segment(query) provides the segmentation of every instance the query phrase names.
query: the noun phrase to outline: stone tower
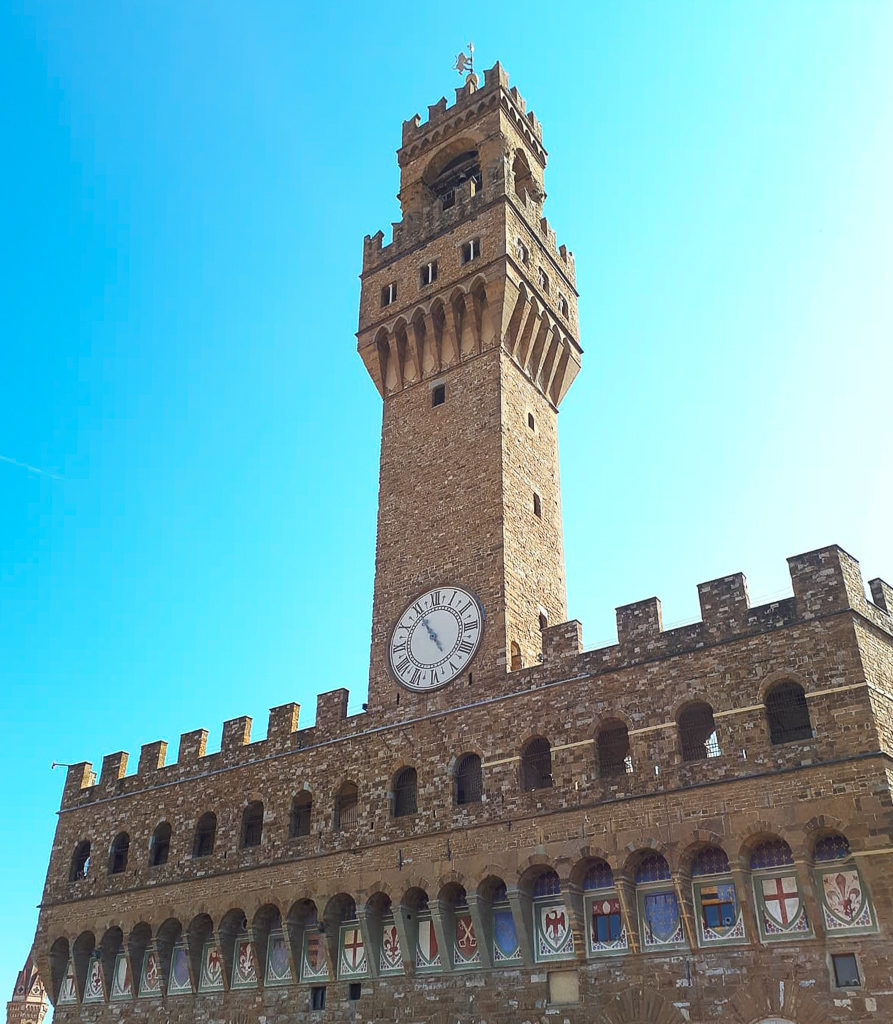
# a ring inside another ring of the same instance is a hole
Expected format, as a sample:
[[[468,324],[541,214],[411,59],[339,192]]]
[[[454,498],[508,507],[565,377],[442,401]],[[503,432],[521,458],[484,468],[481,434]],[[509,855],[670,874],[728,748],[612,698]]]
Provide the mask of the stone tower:
[[[38,975],[37,968],[30,954],[18,975],[11,1001],[7,1005],[7,1024],[41,1024],[47,1012],[49,1005],[47,1001],[44,987]]]
[[[445,99],[428,108],[428,121],[406,120],[399,154],[401,221],[393,225],[393,241],[384,246],[382,232],[365,239],[357,349],[384,401],[369,698],[370,709],[397,708],[399,716],[455,705],[468,699],[469,684],[486,690],[488,678],[538,662],[542,656],[542,627],[567,619],[557,436],[557,408],[580,367],[574,261],[543,217],[545,155],[540,125],[498,63],[479,80],[471,74],[449,109]],[[482,611],[479,632],[472,626],[462,659],[462,622],[455,626],[447,613],[428,615],[438,601],[465,608],[472,595]],[[416,644],[428,638],[443,654],[442,665],[401,657],[416,621]],[[457,658],[448,657],[455,641]]]

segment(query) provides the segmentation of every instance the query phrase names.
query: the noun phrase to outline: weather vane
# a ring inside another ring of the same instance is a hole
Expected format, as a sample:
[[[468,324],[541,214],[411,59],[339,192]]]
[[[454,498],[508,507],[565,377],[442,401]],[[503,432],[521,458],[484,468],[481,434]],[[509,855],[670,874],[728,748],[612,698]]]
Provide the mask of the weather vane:
[[[460,75],[467,73],[470,76],[474,74],[474,46],[473,42],[468,42],[467,47],[468,53],[460,52],[457,56],[454,67]]]

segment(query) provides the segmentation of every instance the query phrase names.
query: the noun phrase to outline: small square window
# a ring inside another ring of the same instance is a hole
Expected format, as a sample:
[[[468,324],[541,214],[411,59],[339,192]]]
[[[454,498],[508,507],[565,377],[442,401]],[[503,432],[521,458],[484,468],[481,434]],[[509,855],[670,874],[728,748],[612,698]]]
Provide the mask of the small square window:
[[[438,266],[436,260],[423,265],[420,269],[420,286],[425,287],[434,283],[437,279],[437,272]]]
[[[432,407],[436,407],[445,403],[445,384],[440,384],[433,387],[432,392]]]
[[[475,238],[463,244],[461,254],[462,263],[467,263],[477,258],[480,254],[480,238]]]
[[[389,305],[396,301],[397,295],[397,286],[395,281],[381,288],[381,306],[384,307]]]
[[[326,986],[313,986],[310,990],[310,1010],[321,1010],[326,1008]]]
[[[834,974],[834,980],[836,988],[852,988],[861,987],[861,981],[856,956],[852,952],[843,954],[833,954],[831,958]]]
[[[348,992],[348,997],[350,1001],[356,1001],[360,999],[362,994],[362,985],[358,982],[349,983]]]

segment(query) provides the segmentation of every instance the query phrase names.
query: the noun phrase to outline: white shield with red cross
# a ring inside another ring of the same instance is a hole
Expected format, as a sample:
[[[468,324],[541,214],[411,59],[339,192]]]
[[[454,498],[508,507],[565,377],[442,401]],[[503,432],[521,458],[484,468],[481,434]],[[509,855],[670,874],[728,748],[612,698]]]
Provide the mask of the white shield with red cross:
[[[339,945],[340,949],[338,977],[353,977],[366,976],[368,969],[368,965],[365,947],[362,933],[358,925],[350,924],[341,927]]]
[[[763,924],[767,937],[787,932],[808,930],[808,925],[796,877],[792,875],[762,877],[759,882],[763,906]]]

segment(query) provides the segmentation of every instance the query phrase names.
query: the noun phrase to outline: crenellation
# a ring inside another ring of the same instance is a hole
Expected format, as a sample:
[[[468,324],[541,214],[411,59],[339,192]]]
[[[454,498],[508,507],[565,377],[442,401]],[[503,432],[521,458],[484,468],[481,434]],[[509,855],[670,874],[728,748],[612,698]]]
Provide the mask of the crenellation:
[[[271,746],[281,746],[292,743],[294,735],[298,730],[300,707],[296,702],[290,702],[270,709],[268,723],[267,738]]]
[[[68,769],[62,795],[62,806],[64,807],[80,796],[81,792],[85,789],[94,786],[96,781],[96,774],[93,770],[91,762],[83,761],[71,765]]]
[[[657,639],[663,631],[661,604],[659,597],[653,597],[617,607],[616,614],[618,641],[621,649],[630,649],[635,653],[644,644]]]
[[[141,745],[137,775],[147,775],[164,767],[168,743],[164,739]]]
[[[177,764],[181,765],[197,761],[206,756],[206,751],[208,735],[208,729],[199,729],[181,734],[178,751]]]
[[[223,723],[220,753],[229,754],[237,753],[240,748],[250,745],[251,739],[252,717],[243,715],[227,721]]]
[[[546,669],[557,668],[565,663],[574,659],[583,652],[582,623],[578,620],[571,620],[566,622],[552,626],[547,626],[542,632],[542,642],[543,664]]]
[[[114,790],[118,783],[125,775],[129,757],[128,752],[120,751],[103,756],[99,784],[100,788],[106,790]]]
[[[893,616],[893,587],[880,578],[875,578],[868,583],[872,597],[873,603],[881,610]]]
[[[319,694],[317,698],[316,725],[317,735],[329,736],[337,735],[341,730],[342,724],[347,717],[347,711],[349,696],[349,691],[345,688],[340,688]]]
[[[737,573],[729,576],[699,584],[698,591],[701,613],[706,633],[722,636],[742,632],[747,628],[750,606],[746,580],[743,573]]]
[[[834,611],[863,608],[866,604],[864,588],[858,562],[840,547],[835,545],[788,558],[788,562],[798,614],[802,618]]]

